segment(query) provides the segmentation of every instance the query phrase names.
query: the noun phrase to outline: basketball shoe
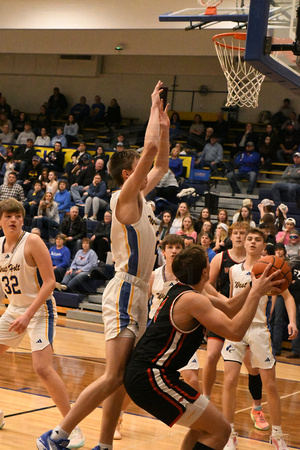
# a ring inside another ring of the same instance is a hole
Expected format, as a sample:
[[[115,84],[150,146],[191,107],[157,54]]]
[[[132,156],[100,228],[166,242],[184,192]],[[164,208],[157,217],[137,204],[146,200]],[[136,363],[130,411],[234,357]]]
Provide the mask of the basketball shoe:
[[[37,439],[36,444],[38,449],[41,450],[59,450],[67,448],[70,441],[67,439],[60,439],[59,441],[55,441],[51,439],[52,430],[46,432]]]
[[[289,450],[289,449],[286,443],[282,434],[277,434],[279,435],[273,434],[275,435],[271,435],[269,441],[277,450]]]
[[[71,433],[68,438],[70,442],[69,443],[67,447],[68,449],[79,448],[83,447],[85,443],[85,439],[80,428],[77,426],[76,426]]]
[[[5,423],[3,419],[4,419],[4,415],[3,411],[0,410],[0,430],[3,428],[4,424]]]
[[[231,432],[229,439],[225,447],[224,446],[224,450],[235,450],[237,447],[237,438],[238,434],[235,432]]]
[[[255,410],[253,406],[250,415],[253,421],[254,425],[254,426],[256,429],[264,431],[269,429],[269,424],[266,420],[264,415],[263,410],[258,410],[260,411]]]

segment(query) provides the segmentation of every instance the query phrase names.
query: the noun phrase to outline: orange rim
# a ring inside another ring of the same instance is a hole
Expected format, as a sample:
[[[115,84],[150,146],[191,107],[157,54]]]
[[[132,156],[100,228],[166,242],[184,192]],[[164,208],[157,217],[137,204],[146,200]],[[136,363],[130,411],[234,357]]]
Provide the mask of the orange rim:
[[[232,37],[237,40],[244,41],[246,41],[247,33],[238,33],[233,32],[229,33],[223,33],[213,36],[212,41],[213,39],[214,44],[219,46],[225,48],[231,49],[239,51],[245,51],[245,47],[237,47],[223,42],[219,42],[218,39],[222,39],[225,37]]]

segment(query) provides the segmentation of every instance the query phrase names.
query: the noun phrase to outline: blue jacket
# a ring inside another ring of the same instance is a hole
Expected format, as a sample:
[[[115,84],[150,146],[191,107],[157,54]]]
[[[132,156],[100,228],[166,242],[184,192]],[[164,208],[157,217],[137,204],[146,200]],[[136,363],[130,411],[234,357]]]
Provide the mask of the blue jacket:
[[[71,196],[69,191],[65,190],[63,191],[58,191],[55,195],[55,202],[57,202],[59,206],[58,207],[58,211],[62,210],[67,211],[69,211],[71,206]]]
[[[179,158],[174,159],[170,158],[169,161],[169,167],[173,172],[175,176],[176,177],[177,177],[181,176],[183,169],[183,163],[181,159]]]
[[[239,173],[242,174],[247,173],[253,171],[258,173],[259,172],[260,162],[260,155],[259,153],[255,151],[251,152],[247,152],[245,151],[240,154],[237,155],[235,159],[235,163],[238,168]]]

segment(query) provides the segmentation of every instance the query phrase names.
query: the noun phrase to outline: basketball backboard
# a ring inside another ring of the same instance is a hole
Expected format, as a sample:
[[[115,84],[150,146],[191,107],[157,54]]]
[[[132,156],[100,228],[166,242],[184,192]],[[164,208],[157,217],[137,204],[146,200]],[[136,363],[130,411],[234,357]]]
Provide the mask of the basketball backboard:
[[[252,65],[269,78],[283,85],[297,94],[300,86],[300,69],[297,65],[297,58],[292,51],[274,51],[274,45],[281,45],[292,44],[296,39],[297,17],[297,9],[299,5],[299,0],[251,0],[247,30],[247,34],[245,58]]]

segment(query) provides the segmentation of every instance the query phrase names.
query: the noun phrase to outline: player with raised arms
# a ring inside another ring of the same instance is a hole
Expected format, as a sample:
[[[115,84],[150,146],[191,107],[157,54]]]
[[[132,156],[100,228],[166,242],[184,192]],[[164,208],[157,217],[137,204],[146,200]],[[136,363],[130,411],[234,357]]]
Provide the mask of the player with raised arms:
[[[124,150],[113,154],[109,162],[109,172],[120,188],[111,198],[112,219],[111,238],[116,274],[105,289],[102,303],[106,345],[106,366],[104,375],[89,385],[80,395],[67,416],[54,430],[44,433],[37,441],[37,447],[41,450],[67,448],[69,434],[76,424],[93,411],[103,401],[103,411],[100,440],[95,450],[112,449],[113,436],[120,412],[125,392],[123,385],[124,371],[133,349],[136,338],[145,331],[147,320],[148,285],[156,257],[155,253],[158,233],[154,215],[151,207],[144,198],[157,184],[167,171],[169,162],[169,119],[167,114],[168,104],[164,110],[160,97],[162,82],[158,81],[152,94],[152,104],[141,157],[135,150]]]

